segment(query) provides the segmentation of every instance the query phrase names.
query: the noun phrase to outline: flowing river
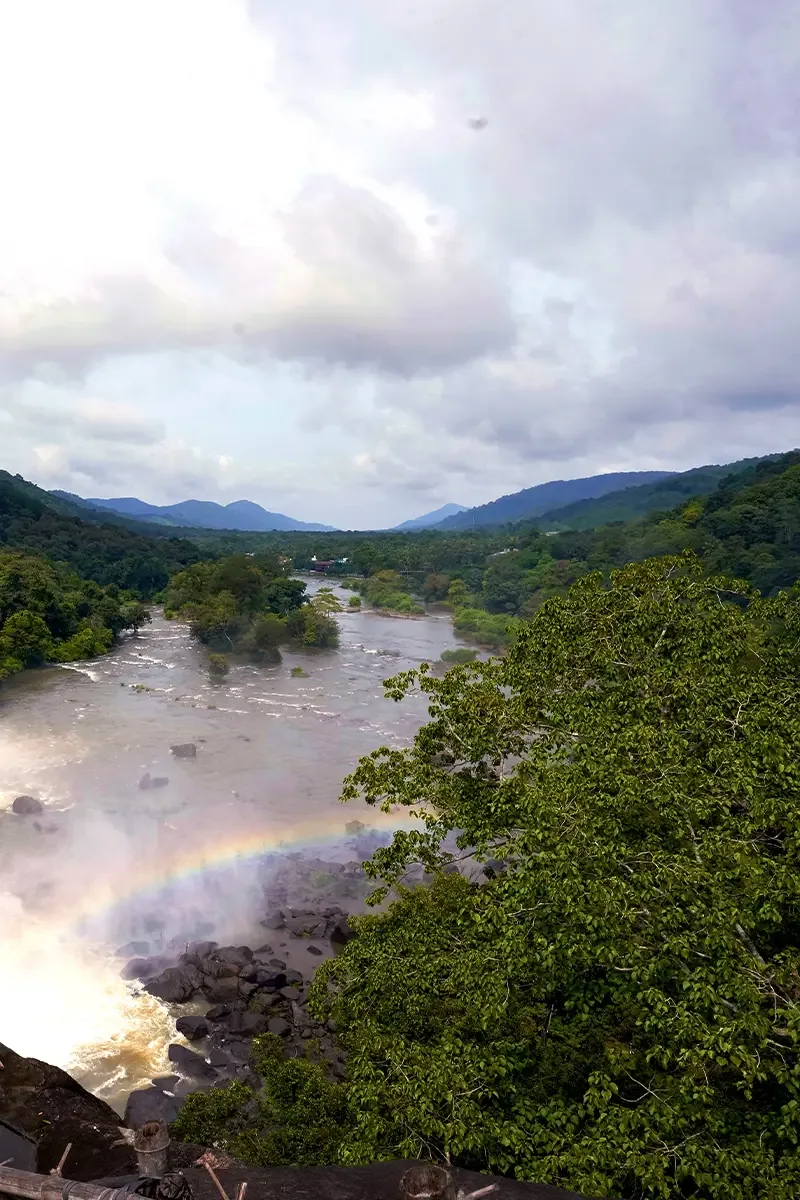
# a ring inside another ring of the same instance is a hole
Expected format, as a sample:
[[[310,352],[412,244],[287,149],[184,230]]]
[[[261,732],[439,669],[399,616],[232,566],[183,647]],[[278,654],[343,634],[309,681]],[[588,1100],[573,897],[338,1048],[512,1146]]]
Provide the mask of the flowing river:
[[[152,624],[101,660],[32,672],[4,684],[0,696],[0,1040],[18,1051],[67,1068],[93,1090],[118,1106],[131,1088],[166,1068],[166,1045],[175,1039],[173,1011],[121,981],[115,948],[144,928],[167,944],[170,937],[205,936],[247,939],[258,917],[256,867],[266,857],[307,850],[353,859],[344,825],[357,818],[372,827],[399,822],[360,806],[343,807],[338,800],[342,780],[361,756],[381,745],[406,746],[426,716],[425,700],[417,694],[399,705],[383,697],[382,680],[458,644],[445,614],[399,620],[368,611],[340,613],[341,645],[337,651],[291,651],[275,666],[234,665],[223,683],[209,681],[206,653],[193,642],[186,627],[155,614]],[[9,805],[21,793],[41,799],[45,810],[37,817],[12,815]],[[169,747],[190,742],[197,746],[196,758],[176,758]],[[144,775],[169,781],[150,788],[139,786]]]

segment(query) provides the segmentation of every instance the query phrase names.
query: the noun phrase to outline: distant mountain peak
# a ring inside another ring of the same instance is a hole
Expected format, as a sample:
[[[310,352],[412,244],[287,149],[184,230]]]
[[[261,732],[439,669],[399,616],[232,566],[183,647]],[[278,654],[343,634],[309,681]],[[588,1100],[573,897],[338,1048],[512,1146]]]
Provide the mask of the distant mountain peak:
[[[191,499],[169,505],[153,505],[134,497],[119,497],[106,499],[94,498],[87,500],[90,505],[149,522],[178,525],[185,527],[252,532],[297,531],[333,532],[333,526],[304,522],[280,513],[269,512],[253,501],[240,500],[224,505],[211,501]]]
[[[406,521],[393,528],[398,531],[428,528],[436,525],[440,522],[459,513],[467,511],[466,507],[455,503],[447,503],[439,508],[416,518]]]

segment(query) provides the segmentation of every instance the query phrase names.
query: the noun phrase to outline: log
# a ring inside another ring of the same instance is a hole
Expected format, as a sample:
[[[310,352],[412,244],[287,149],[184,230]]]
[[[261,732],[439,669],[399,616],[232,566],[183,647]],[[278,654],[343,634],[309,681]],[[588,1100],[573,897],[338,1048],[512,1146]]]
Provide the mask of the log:
[[[87,1182],[70,1181],[55,1175],[40,1175],[0,1165],[0,1194],[25,1198],[25,1200],[60,1200],[68,1195],[69,1200],[129,1200],[130,1194],[128,1187],[111,1188]]]

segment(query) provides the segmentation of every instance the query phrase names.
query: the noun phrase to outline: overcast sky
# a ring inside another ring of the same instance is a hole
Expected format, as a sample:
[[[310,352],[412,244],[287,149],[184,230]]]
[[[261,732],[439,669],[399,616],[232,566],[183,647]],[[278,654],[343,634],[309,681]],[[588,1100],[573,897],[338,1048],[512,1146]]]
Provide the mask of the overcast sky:
[[[783,0],[296,0],[0,0],[0,465],[42,484],[96,496],[135,495],[152,502],[249,498],[295,517],[354,528],[386,525],[453,501],[473,505],[545,480],[623,469],[682,468],[800,446],[800,3]]]

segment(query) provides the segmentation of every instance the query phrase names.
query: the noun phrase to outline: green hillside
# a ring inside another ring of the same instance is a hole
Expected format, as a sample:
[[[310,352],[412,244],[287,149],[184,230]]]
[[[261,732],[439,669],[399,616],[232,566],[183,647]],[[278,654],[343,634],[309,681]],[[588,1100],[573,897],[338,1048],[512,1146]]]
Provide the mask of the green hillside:
[[[102,585],[114,584],[146,598],[163,589],[172,573],[202,558],[194,543],[176,538],[146,536],[130,528],[131,523],[110,515],[107,521],[103,515],[81,507],[62,497],[55,497],[21,478],[2,471],[0,475],[0,548],[18,550],[46,557],[55,562],[68,564],[82,579],[91,579]]]
[[[745,470],[761,462],[779,459],[779,454],[766,459],[750,458],[727,464],[701,466],[659,481],[624,488],[593,499],[582,500],[549,511],[541,517],[541,525],[550,530],[573,529],[591,529],[621,521],[628,522],[657,511],[667,512],[693,497],[712,493],[728,475]]]

